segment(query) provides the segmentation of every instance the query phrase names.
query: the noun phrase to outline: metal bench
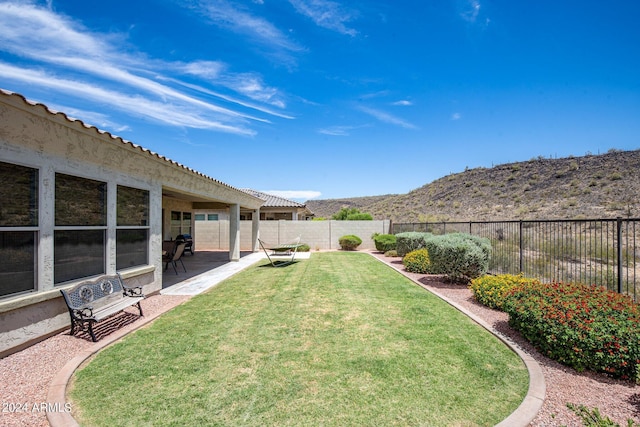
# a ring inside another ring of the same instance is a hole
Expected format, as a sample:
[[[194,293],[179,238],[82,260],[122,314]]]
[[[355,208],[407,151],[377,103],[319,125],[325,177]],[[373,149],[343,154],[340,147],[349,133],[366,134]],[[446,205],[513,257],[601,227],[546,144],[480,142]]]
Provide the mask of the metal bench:
[[[82,330],[88,330],[93,342],[97,341],[93,329],[93,324],[98,322],[133,305],[137,305],[140,315],[143,316],[140,301],[145,298],[140,287],[129,287],[125,285],[119,273],[112,275],[105,275],[93,280],[83,282],[70,289],[64,289],[60,290],[66,302],[71,321],[71,330],[70,335],[74,335],[77,326]]]

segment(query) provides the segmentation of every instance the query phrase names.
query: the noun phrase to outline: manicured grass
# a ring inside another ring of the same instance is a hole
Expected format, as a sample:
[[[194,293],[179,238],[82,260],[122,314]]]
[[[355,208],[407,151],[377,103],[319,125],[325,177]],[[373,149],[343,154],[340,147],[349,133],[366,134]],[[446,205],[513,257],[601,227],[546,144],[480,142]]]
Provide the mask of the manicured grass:
[[[313,253],[311,259],[280,268],[254,266],[162,316],[157,321],[98,354],[87,366],[77,372],[70,395],[75,415],[83,426],[186,426],[266,426],[355,426],[372,425],[491,426],[505,418],[522,402],[528,386],[528,376],[522,361],[496,338],[439,299],[365,253]]]

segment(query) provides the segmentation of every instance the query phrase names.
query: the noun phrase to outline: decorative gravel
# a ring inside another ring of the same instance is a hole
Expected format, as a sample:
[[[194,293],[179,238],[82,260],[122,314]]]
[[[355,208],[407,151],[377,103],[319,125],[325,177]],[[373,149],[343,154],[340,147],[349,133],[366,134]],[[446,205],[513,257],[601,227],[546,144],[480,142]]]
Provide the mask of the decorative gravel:
[[[407,273],[398,258],[388,258],[378,253],[372,253],[379,259],[395,268],[430,291],[445,296],[481,318],[495,329],[512,340],[540,364],[546,381],[546,396],[541,411],[530,426],[583,426],[581,420],[566,407],[566,403],[582,404],[590,408],[597,407],[603,415],[624,426],[630,418],[640,424],[640,388],[632,383],[612,379],[602,375],[588,372],[579,373],[543,356],[508,326],[508,318],[505,313],[484,307],[475,301],[470,290],[464,286],[445,283],[437,276]],[[0,371],[2,379],[0,386],[2,409],[0,425],[5,427],[20,426],[48,426],[46,410],[65,410],[65,408],[52,408],[47,405],[46,398],[50,382],[58,371],[71,359],[80,352],[94,345],[88,336],[68,336],[68,330],[0,360]],[[145,316],[167,311],[189,298],[184,296],[153,295],[142,302]],[[140,322],[124,315],[122,322],[124,328],[135,328]]]

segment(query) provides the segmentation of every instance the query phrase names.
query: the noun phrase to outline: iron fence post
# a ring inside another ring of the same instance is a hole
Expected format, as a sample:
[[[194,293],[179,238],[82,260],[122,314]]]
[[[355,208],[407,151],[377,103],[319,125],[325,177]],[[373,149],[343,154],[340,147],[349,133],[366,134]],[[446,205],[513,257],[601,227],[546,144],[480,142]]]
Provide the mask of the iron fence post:
[[[519,222],[519,271],[520,273],[524,272],[523,267],[523,255],[524,257],[523,250],[523,222],[521,219]]]
[[[617,242],[616,246],[617,266],[617,283],[618,293],[622,294],[622,278],[623,274],[622,253],[622,218],[617,216],[616,221],[616,228]]]

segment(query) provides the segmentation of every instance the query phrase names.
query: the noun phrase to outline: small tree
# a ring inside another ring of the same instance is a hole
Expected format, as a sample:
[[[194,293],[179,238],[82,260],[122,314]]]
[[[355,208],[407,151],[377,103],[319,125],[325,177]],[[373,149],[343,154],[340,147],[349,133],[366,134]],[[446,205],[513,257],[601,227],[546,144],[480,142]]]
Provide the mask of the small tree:
[[[340,211],[332,216],[332,220],[372,220],[373,218],[371,214],[365,213],[360,212],[357,208],[351,208],[343,207]]]

